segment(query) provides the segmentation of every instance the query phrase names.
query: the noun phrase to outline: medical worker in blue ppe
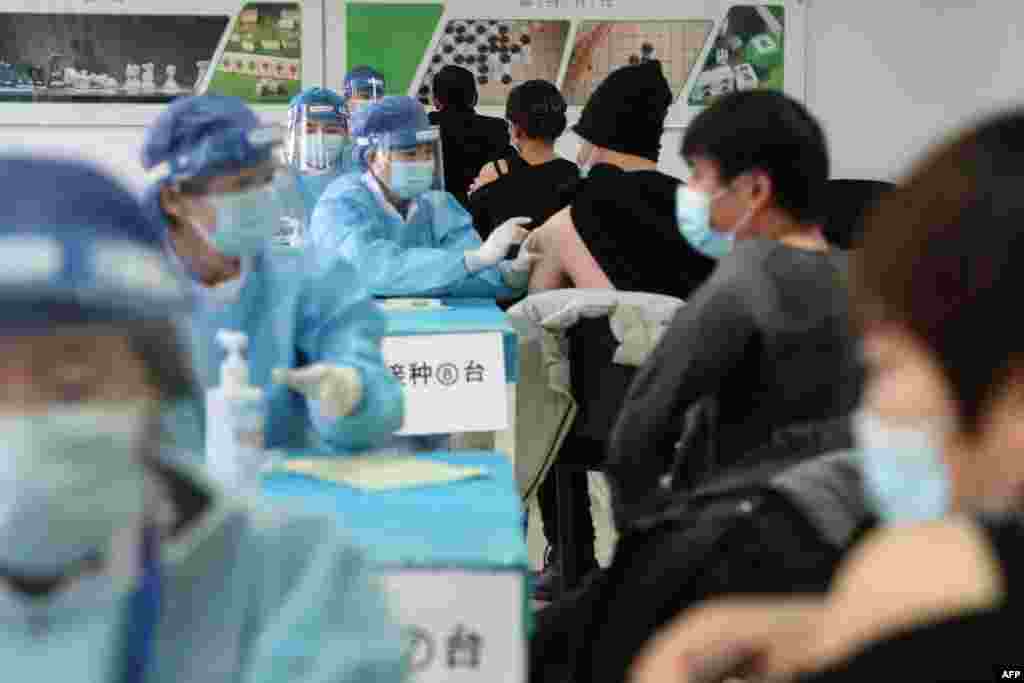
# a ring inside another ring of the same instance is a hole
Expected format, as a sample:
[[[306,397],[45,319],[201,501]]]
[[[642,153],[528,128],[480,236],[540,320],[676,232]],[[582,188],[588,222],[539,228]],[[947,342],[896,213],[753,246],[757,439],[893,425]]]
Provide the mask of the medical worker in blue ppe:
[[[386,82],[383,75],[377,70],[367,65],[359,65],[354,67],[346,73],[343,83],[343,92],[348,108],[349,114],[352,115],[357,111],[384,98],[385,94]]]
[[[293,98],[289,108],[289,128],[285,151],[287,161],[295,171],[306,209],[307,220],[311,215],[316,203],[328,185],[352,167],[351,142],[348,130],[348,114],[345,100],[331,90],[315,87],[306,90]]]
[[[231,683],[390,683],[402,680],[401,638],[362,553],[340,538],[333,520],[291,515],[231,498],[179,459],[159,450],[156,439],[162,406],[190,391],[191,373],[172,321],[190,306],[190,288],[166,259],[159,230],[142,212],[135,197],[105,176],[76,162],[0,157],[0,174],[7,180],[0,203],[0,257],[6,265],[0,283],[0,569],[0,668],[6,681],[74,681],[78,683],[176,683],[189,680]]]
[[[352,130],[356,157],[364,172],[345,175],[328,187],[315,209],[309,231],[312,248],[322,263],[331,263],[340,255],[356,265],[374,296],[434,296],[510,298],[524,292],[536,255],[522,249],[515,260],[505,260],[511,248],[526,239],[528,218],[512,218],[497,228],[483,244],[468,213],[451,194],[443,191],[443,166],[438,129],[431,127],[423,107],[414,98],[390,96],[354,114]]]
[[[288,201],[290,169],[275,161],[281,133],[261,126],[255,114],[238,98],[203,96],[177,100],[164,110],[147,132],[142,162],[159,177],[143,199],[151,214],[166,226],[167,251],[191,276],[200,301],[190,326],[194,363],[203,389],[218,385],[223,352],[216,344],[216,333],[223,328],[247,333],[250,382],[264,389],[269,411],[265,433],[267,447],[277,449],[319,448],[336,452],[368,449],[383,442],[401,426],[404,400],[398,382],[384,365],[379,345],[386,324],[351,265],[339,260],[315,277],[305,251],[268,247],[269,238],[279,224]]]

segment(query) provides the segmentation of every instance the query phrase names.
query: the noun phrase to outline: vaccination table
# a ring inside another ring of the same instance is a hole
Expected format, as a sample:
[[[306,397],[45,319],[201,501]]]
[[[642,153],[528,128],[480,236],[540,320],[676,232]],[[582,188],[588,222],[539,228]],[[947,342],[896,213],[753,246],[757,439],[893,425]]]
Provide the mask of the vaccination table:
[[[515,394],[518,377],[518,342],[516,332],[494,301],[486,299],[380,299],[377,304],[384,312],[388,327],[382,346],[385,361],[402,384],[406,400],[406,418],[400,435],[494,433],[493,448],[515,459]]]
[[[333,516],[356,542],[367,548],[384,581],[405,634],[415,683],[453,682],[522,683],[525,679],[527,552],[523,536],[521,507],[511,462],[499,452],[465,451],[457,453],[416,454],[418,459],[484,469],[482,477],[434,485],[374,491],[319,480],[298,474],[277,472],[264,476],[263,491],[275,502]]]

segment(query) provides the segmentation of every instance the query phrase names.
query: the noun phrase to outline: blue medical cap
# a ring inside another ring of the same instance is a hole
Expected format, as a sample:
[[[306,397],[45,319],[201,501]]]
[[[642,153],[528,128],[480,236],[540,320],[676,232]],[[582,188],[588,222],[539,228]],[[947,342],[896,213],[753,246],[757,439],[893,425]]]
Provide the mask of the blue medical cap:
[[[315,87],[301,92],[292,99],[289,106],[293,113],[303,106],[307,107],[307,116],[313,120],[334,121],[343,116],[346,110],[346,100],[332,90]]]
[[[406,96],[389,96],[358,111],[353,115],[352,132],[355,137],[370,138],[387,135],[392,142],[390,147],[414,147],[417,143],[417,133],[431,128],[428,116],[423,107],[416,99]]]
[[[417,134],[431,128],[429,118],[423,107],[416,99],[406,96],[388,96],[354,113],[351,123],[351,133],[356,142],[353,158],[362,166],[366,166],[366,154],[372,148],[407,149],[415,147],[421,139]]]
[[[142,152],[142,163],[146,170],[158,169],[162,180],[176,180],[230,173],[264,162],[271,157],[273,145],[282,142],[280,133],[262,126],[256,114],[239,98],[210,95],[203,95],[176,100],[165,109],[147,131]]]
[[[0,326],[4,331],[49,328],[55,325],[170,318],[191,308],[192,298],[188,284],[170,264],[163,249],[161,228],[148,219],[133,195],[109,177],[80,162],[22,157],[1,157],[0,176],[6,178],[5,194],[0,201],[0,260],[5,264],[0,276],[0,305],[3,309]]]
[[[345,75],[344,82],[344,96],[350,99],[356,91],[370,89],[383,93],[386,86],[386,82],[382,74],[372,67],[365,65],[361,65],[353,68]]]

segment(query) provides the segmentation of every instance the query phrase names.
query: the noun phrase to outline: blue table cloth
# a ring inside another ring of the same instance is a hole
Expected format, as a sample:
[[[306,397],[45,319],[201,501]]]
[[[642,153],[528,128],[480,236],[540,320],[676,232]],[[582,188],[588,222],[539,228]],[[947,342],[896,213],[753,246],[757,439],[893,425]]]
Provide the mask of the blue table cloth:
[[[499,569],[525,571],[529,565],[522,523],[523,513],[511,463],[503,454],[484,451],[465,451],[457,453],[416,454],[418,457],[452,464],[486,468],[488,476],[441,485],[379,492],[370,492],[291,473],[273,473],[264,477],[263,492],[278,503],[303,505],[307,510],[336,517],[353,540],[366,548],[376,565],[383,567],[452,568],[475,570]]]
[[[383,310],[387,323],[387,336],[426,335],[453,333],[496,332],[503,334],[503,346],[506,368],[506,376],[509,383],[518,382],[518,343],[516,331],[509,323],[504,312],[491,299],[443,299],[446,309],[400,310]]]

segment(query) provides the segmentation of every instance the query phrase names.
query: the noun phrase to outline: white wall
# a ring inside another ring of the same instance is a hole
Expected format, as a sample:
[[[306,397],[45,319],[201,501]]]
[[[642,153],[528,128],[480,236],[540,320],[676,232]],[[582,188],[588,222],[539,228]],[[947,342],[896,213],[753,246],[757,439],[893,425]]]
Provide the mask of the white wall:
[[[835,177],[891,177],[900,173],[908,161],[937,136],[979,114],[1012,101],[1019,103],[1024,84],[1019,65],[1024,63],[1024,2],[978,2],[974,0],[808,0],[807,103],[824,123],[832,148]]]
[[[1024,57],[1024,3],[986,2],[981,10],[970,0],[808,0],[807,103],[824,123],[832,146],[834,176],[894,178],[938,134],[980,113],[1021,98],[1024,79],[1017,71]],[[143,132],[138,128],[0,127],[0,150],[12,144],[25,144],[66,154],[77,151],[104,164],[137,186],[142,172],[137,160]],[[668,172],[682,177],[686,173],[678,157],[679,131],[666,132],[661,166]],[[560,152],[573,159],[576,145],[570,134],[560,146]]]
[[[10,127],[0,126],[0,150],[7,151],[12,147],[25,146],[52,156],[75,156],[97,162],[116,174],[135,189],[142,190],[143,172],[139,159],[145,129],[133,127],[80,127],[62,126]]]

